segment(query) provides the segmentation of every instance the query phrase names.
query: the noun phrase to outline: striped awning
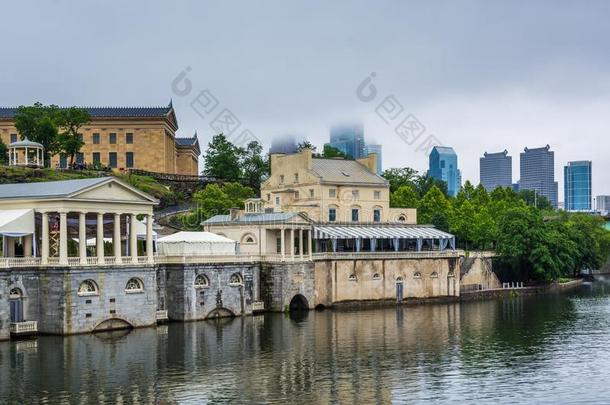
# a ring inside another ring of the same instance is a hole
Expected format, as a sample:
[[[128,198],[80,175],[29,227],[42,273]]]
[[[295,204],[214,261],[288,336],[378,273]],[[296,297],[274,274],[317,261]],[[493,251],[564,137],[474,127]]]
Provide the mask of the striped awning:
[[[447,239],[453,239],[454,235],[439,230],[432,227],[404,226],[360,226],[338,225],[321,225],[319,226],[314,226],[313,239],[437,239],[442,240]]]

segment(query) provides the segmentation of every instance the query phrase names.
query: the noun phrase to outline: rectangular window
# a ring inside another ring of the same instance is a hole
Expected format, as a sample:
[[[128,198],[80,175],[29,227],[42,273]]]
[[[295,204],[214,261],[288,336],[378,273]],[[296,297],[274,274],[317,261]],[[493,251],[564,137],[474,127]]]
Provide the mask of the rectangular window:
[[[380,191],[374,191],[374,199],[379,200],[380,198]]]
[[[67,159],[66,155],[61,154],[59,160],[59,167],[63,169],[63,168],[67,168]]]
[[[281,238],[276,238],[276,253],[281,253]]]
[[[82,133],[78,133],[77,136],[79,140],[79,141],[83,142],[84,138]]]
[[[359,210],[357,208],[353,208],[351,211],[352,222],[358,222],[359,220]]]
[[[117,168],[117,153],[115,152],[109,152],[109,166],[112,168]]]
[[[126,152],[126,167],[129,168],[133,168],[134,166],[134,153],[132,152]]]
[[[94,164],[98,164],[101,163],[101,159],[100,152],[93,152],[92,155],[92,161]]]
[[[82,152],[78,152],[76,155],[76,163],[81,164],[85,163],[84,162],[84,154]]]
[[[276,205],[280,205],[280,197],[278,196],[276,197],[275,198],[275,203]]]
[[[336,198],[336,189],[329,189],[329,198]]]
[[[267,201],[270,201],[271,199],[271,194],[269,193],[267,193]]]
[[[109,143],[112,144],[116,144],[117,136],[116,138],[116,133],[110,133],[109,136]]]
[[[95,144],[100,144],[100,134],[98,133],[93,133],[92,138],[92,143]]]
[[[284,183],[284,175],[280,175],[279,178],[279,183],[282,184]]]
[[[352,196],[354,199],[358,199],[359,197],[359,190],[352,190]]]
[[[376,222],[380,222],[381,220],[381,211],[378,209],[374,209],[373,214],[373,221]]]
[[[310,198],[313,198],[314,196],[314,189],[309,189],[309,194]]]
[[[328,215],[329,222],[332,222],[336,221],[336,208],[329,208]]]
[[[10,143],[18,142],[17,141],[17,134],[11,134],[10,137]]]
[[[298,173],[295,173],[294,176],[294,182],[297,183],[298,183],[299,179],[299,177]]]
[[[133,133],[126,133],[126,144],[133,144]]]
[[[297,200],[299,199],[299,193],[300,192],[296,191],[294,193],[294,199]]]

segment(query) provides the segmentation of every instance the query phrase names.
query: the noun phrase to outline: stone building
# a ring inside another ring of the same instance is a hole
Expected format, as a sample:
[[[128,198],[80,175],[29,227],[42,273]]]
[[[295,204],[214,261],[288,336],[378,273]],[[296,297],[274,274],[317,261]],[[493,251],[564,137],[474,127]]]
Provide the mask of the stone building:
[[[198,162],[201,152],[196,134],[188,138],[177,138],[178,122],[171,102],[166,107],[83,107],[91,116],[91,122],[81,128],[82,139],[84,143],[80,153],[76,157],[77,162],[89,164],[98,163],[120,171],[131,168],[162,173],[195,175],[199,173]],[[0,108],[0,137],[7,146],[22,139],[14,125],[15,108]],[[51,167],[65,167],[68,163],[66,157],[57,155],[51,158]]]
[[[311,150],[305,149],[298,154],[271,154],[271,175],[261,186],[261,195],[266,207],[279,212],[301,212],[316,223],[385,223],[398,222],[408,224],[417,224],[416,209],[389,208],[389,183],[376,173],[376,157],[373,153],[364,159],[348,160],[337,158],[324,158],[314,157]]]

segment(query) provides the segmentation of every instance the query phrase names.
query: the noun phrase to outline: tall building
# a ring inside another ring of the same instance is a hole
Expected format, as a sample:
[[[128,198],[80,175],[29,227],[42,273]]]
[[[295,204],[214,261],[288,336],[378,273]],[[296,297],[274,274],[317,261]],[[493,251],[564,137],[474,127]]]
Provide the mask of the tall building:
[[[449,147],[435,146],[432,150],[429,157],[429,169],[428,174],[433,178],[445,181],[447,184],[448,195],[452,196],[456,196],[460,189],[461,185],[461,174],[458,168],[458,158],[453,148]]]
[[[573,161],[564,166],[564,200],[565,210],[570,211],[591,211],[592,187],[592,161]]]
[[[493,153],[489,153],[485,152],[483,157],[480,158],[480,183],[484,186],[487,191],[492,191],[498,187],[512,187],[512,157],[508,155],[508,151],[504,150],[503,152]]]
[[[330,140],[329,145],[340,150],[347,155],[348,159],[360,159],[366,157],[363,124],[355,124],[353,125],[340,125],[332,127],[330,131]]]
[[[289,154],[296,153],[298,145],[295,139],[295,136],[291,135],[285,135],[287,136],[282,136],[274,138],[271,142],[271,145],[269,151],[270,154],[274,153],[278,153]]]
[[[600,212],[609,212],[610,210],[610,195],[600,195],[595,198],[596,204],[596,210]]]
[[[382,145],[380,144],[367,144],[365,148],[366,152],[366,156],[375,153],[377,158],[376,163],[376,174],[380,175],[383,173],[382,160]]]
[[[555,180],[554,173],[554,152],[550,150],[550,145],[544,147],[531,149],[526,147],[520,155],[520,173],[519,190],[534,190],[540,195],[545,196],[555,208],[558,206],[558,184]]]

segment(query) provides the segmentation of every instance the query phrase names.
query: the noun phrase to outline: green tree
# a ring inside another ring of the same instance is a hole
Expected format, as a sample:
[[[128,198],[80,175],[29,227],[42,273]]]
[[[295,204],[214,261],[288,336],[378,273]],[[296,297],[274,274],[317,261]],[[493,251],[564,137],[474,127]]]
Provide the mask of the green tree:
[[[233,144],[222,134],[218,134],[212,138],[204,155],[204,166],[203,175],[229,181],[237,181],[241,178],[240,158],[242,154],[242,150]]]
[[[59,153],[58,130],[56,119],[59,109],[56,105],[45,106],[38,102],[31,106],[22,106],[18,107],[15,117],[15,126],[20,135],[22,140],[26,138],[32,141],[42,144],[44,148],[45,160],[45,165],[50,166],[50,156]]]
[[[8,150],[7,146],[0,137],[0,164],[6,164],[8,161]]]
[[[80,128],[90,122],[90,114],[85,110],[74,107],[57,110],[55,114],[55,121],[60,131],[57,138],[59,152],[69,157],[69,161],[72,166],[75,156],[80,150],[84,144],[79,133]]]
[[[390,188],[390,192],[392,193],[399,189],[400,187],[405,186],[411,186],[415,189],[417,188],[418,176],[417,171],[408,167],[403,168],[393,168],[387,169],[383,172],[382,176],[389,182]]]
[[[259,190],[261,182],[269,175],[269,159],[262,156],[262,146],[256,141],[251,141],[246,147],[246,148],[240,151],[240,166],[242,173],[240,177],[246,180],[246,182],[251,189]]]
[[[433,185],[420,201],[418,213],[418,223],[423,224],[433,224],[439,229],[446,231],[449,231],[449,219],[451,215],[451,205],[448,199],[439,188]]]
[[[416,188],[420,197],[421,198],[427,194],[432,187],[436,187],[446,198],[447,196],[447,183],[441,180],[433,178],[426,174],[426,175],[418,177],[416,183]]]
[[[413,186],[408,185],[401,186],[395,191],[390,194],[390,207],[401,208],[417,208],[419,203],[418,196]]]
[[[519,196],[527,203],[525,204],[531,205],[543,210],[552,210],[554,209],[552,205],[548,199],[544,196],[533,190],[519,190]]]
[[[347,155],[337,148],[334,147],[329,144],[325,144],[323,148],[323,152],[321,156],[321,157],[328,158],[334,158],[338,157],[346,159],[348,158]]]
[[[304,140],[297,145],[297,152],[300,152],[305,149],[309,149],[313,151],[314,153],[317,149],[317,147],[313,145],[310,141],[306,140]]]

